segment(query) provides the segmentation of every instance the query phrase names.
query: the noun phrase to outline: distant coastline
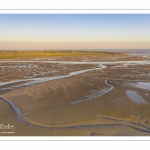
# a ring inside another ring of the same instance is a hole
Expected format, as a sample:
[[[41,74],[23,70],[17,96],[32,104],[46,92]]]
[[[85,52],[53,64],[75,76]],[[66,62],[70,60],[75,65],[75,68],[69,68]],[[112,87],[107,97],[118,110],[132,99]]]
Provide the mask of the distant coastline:
[[[93,52],[91,53],[98,52],[105,52],[103,53],[108,52],[119,53],[123,53],[130,54],[136,56],[134,55],[145,56],[149,56],[150,54],[150,49],[52,49],[46,50],[46,49],[44,50],[0,50],[0,52],[13,52],[18,51],[22,52],[25,51],[34,51],[32,52],[39,51],[44,51],[59,52],[57,51],[66,52],[64,51],[69,52],[75,51],[82,52]]]

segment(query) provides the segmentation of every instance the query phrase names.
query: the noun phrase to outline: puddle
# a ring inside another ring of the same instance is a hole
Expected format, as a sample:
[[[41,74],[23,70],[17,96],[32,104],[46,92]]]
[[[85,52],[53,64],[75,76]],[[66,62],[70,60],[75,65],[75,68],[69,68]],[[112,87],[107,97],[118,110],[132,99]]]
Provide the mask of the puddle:
[[[150,90],[150,82],[138,82],[136,83],[127,83],[127,85],[139,88],[143,89]]]
[[[147,93],[144,95],[148,96],[150,94]]]
[[[139,96],[137,91],[136,91],[127,90],[125,91],[127,95],[131,100],[139,105],[142,103],[147,104],[147,103],[140,95]]]

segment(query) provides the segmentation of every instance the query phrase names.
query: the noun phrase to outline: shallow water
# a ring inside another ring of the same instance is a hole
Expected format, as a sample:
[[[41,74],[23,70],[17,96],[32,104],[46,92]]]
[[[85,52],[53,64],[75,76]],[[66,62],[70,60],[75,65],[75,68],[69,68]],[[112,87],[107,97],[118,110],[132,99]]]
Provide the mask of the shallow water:
[[[150,56],[150,49],[137,49],[139,50],[135,49],[107,49],[105,50],[96,50],[94,51],[103,52],[120,52],[130,54],[134,56],[138,56],[136,55],[143,56]]]
[[[40,83],[53,80],[65,78],[73,76],[87,72],[95,70],[97,70],[105,68],[107,66],[102,65],[100,66],[99,64],[99,68],[95,68],[83,70],[72,72],[67,75],[63,75],[51,77],[35,78],[26,79],[22,80],[18,80],[6,82],[1,82],[0,85],[1,86],[7,85],[15,83],[23,82],[27,82],[25,83],[24,83],[13,86],[5,88],[1,88],[0,90],[8,90],[22,87],[32,85],[39,83]]]
[[[125,91],[127,95],[131,100],[139,105],[142,103],[147,104],[147,103],[140,95],[139,96],[137,91],[136,91],[127,90]]]
[[[143,89],[150,90],[150,82],[139,82],[137,83],[129,83],[128,85],[139,88]]]
[[[90,98],[85,99],[81,100],[77,100],[73,102],[69,103],[71,104],[75,104],[85,101],[90,100],[99,96],[101,96],[111,91],[112,89],[113,91],[114,86],[111,85],[107,83],[107,78],[105,81],[105,84],[109,86],[109,88],[106,88],[101,90],[97,93],[91,96],[90,97]]]
[[[49,63],[53,63],[70,64],[93,64],[98,65],[97,68],[90,69],[77,71],[76,72],[72,72],[67,75],[63,75],[51,77],[36,78],[32,78],[28,79],[18,80],[6,82],[1,82],[0,85],[1,86],[7,85],[15,83],[17,83],[20,85],[17,85],[5,88],[0,89],[1,90],[8,90],[22,87],[32,85],[39,83],[45,82],[47,81],[59,79],[69,77],[83,73],[95,70],[106,68],[107,66],[104,65],[114,64],[118,64],[119,63],[123,65],[141,65],[150,64],[150,61],[125,61],[109,62],[79,62],[63,61],[1,61],[0,63],[7,62],[19,62],[17,63],[24,62],[38,62]],[[20,84],[18,83],[21,82],[25,82],[27,83]],[[141,84],[140,82],[140,85],[141,86],[144,86],[142,85]]]

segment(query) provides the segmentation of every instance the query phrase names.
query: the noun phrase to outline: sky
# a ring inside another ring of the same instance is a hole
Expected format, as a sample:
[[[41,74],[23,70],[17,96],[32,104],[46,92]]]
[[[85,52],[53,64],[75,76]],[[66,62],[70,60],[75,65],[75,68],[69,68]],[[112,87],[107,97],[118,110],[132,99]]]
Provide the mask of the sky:
[[[70,49],[117,49],[150,49],[150,14],[0,14],[0,50],[37,50]]]

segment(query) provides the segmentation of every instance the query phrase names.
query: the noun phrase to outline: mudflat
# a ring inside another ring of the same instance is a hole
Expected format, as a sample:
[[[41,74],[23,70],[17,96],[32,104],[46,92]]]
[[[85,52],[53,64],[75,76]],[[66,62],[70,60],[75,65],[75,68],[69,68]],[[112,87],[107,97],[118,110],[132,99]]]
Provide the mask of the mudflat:
[[[0,134],[1,136],[16,135],[50,135],[70,135],[74,136],[78,135],[97,136],[126,136],[142,135],[150,136],[150,57],[135,56],[123,53],[105,53],[79,52],[75,54],[70,52],[64,53],[58,56],[56,53],[50,56],[45,52],[40,55],[40,52],[36,54],[26,56],[23,51],[23,54],[16,54],[15,58],[5,55],[6,57],[0,58],[0,121],[1,125]],[[14,125],[13,129],[4,129],[4,126],[9,125]]]

